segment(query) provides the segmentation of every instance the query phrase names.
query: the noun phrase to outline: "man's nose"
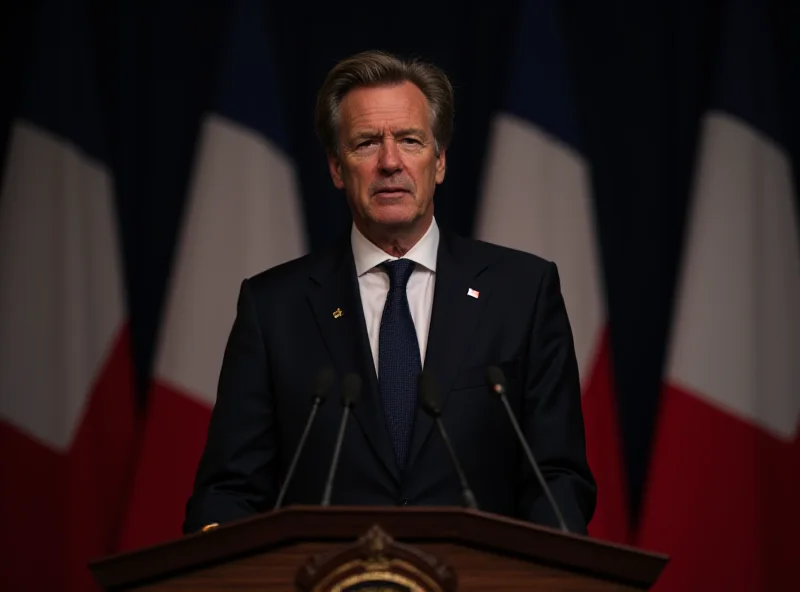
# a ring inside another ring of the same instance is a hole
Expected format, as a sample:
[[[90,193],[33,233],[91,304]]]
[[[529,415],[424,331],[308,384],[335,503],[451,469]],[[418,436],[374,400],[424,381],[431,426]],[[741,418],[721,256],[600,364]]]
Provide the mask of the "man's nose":
[[[382,142],[379,154],[379,165],[382,171],[391,174],[402,169],[402,159],[396,142],[391,138]]]

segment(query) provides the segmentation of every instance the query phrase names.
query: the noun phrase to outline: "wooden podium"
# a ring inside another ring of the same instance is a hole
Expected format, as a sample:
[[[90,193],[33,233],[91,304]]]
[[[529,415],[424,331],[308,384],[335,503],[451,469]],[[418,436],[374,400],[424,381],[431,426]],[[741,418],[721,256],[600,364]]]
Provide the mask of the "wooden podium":
[[[653,584],[667,562],[666,557],[483,512],[453,507],[341,507],[293,506],[129,553],[104,558],[92,563],[89,567],[104,590],[147,591],[324,591],[340,592],[359,591],[446,592],[476,590],[645,590]]]

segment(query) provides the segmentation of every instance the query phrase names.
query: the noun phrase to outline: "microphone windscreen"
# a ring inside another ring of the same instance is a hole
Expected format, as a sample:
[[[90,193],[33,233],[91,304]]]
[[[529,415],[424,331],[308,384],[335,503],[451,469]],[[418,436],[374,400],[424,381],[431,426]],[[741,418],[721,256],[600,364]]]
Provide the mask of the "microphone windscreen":
[[[343,404],[346,406],[350,406],[358,402],[361,394],[362,386],[362,380],[360,376],[353,373],[349,373],[343,377]]]
[[[486,377],[490,388],[495,392],[499,394],[503,390],[505,390],[505,378],[504,374],[500,368],[496,366],[488,366],[486,373]],[[497,389],[498,385],[502,389],[500,390]]]
[[[312,394],[314,398],[318,398],[324,401],[335,380],[335,373],[332,367],[328,366],[324,366],[316,375],[312,387]]]
[[[425,411],[434,416],[440,415],[441,410],[441,403],[435,379],[432,373],[428,372],[423,372],[420,376],[420,403]]]

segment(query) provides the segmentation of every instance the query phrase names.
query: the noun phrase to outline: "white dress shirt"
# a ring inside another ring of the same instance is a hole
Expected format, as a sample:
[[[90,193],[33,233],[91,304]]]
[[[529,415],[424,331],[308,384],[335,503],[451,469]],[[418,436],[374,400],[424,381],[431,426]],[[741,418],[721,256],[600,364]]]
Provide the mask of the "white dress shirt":
[[[384,307],[390,284],[388,274],[378,266],[387,261],[399,259],[390,255],[371,242],[353,225],[351,232],[351,241],[363,310],[373,359],[378,374],[379,339],[380,325]],[[436,266],[439,241],[439,230],[434,218],[428,231],[403,257],[416,263],[407,285],[407,294],[410,311],[416,330],[421,358],[421,363],[424,364],[434,291]]]

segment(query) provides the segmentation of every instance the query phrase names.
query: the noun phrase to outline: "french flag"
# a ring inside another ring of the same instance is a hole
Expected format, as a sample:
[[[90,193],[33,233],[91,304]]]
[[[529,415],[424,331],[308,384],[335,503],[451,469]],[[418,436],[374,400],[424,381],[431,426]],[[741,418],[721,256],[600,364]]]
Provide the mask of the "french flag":
[[[306,241],[295,171],[287,153],[282,109],[268,35],[265,5],[261,0],[239,0],[233,5],[213,110],[204,120],[197,160],[176,257],[157,352],[142,449],[121,543],[123,549],[137,548],[180,536],[186,503],[192,491],[194,477],[205,442],[225,346],[234,319],[241,280],[267,268],[304,254]]]
[[[509,88],[503,109],[493,122],[489,157],[477,220],[476,236],[481,239],[537,254],[556,263],[572,328],[581,377],[588,458],[598,484],[598,503],[590,528],[590,535],[625,543],[629,539],[624,475],[610,362],[605,295],[590,185],[590,170],[582,149],[570,72],[563,43],[558,1],[552,0],[527,0],[522,3]]]
[[[655,589],[688,591],[709,589],[735,591],[800,589],[797,565],[800,552],[800,439],[798,435],[800,412],[800,220],[776,97],[775,72],[763,3],[753,0],[735,0],[731,6],[718,69],[715,99],[704,118],[690,218],[661,405],[637,545],[669,554],[672,558]]]
[[[112,175],[105,144],[88,33],[86,5],[49,0],[41,3],[32,61],[19,114],[13,125],[0,195],[0,548],[3,554],[2,589],[82,591],[96,589],[86,563],[115,550],[120,516],[127,495],[134,443],[135,411],[132,363]]]

